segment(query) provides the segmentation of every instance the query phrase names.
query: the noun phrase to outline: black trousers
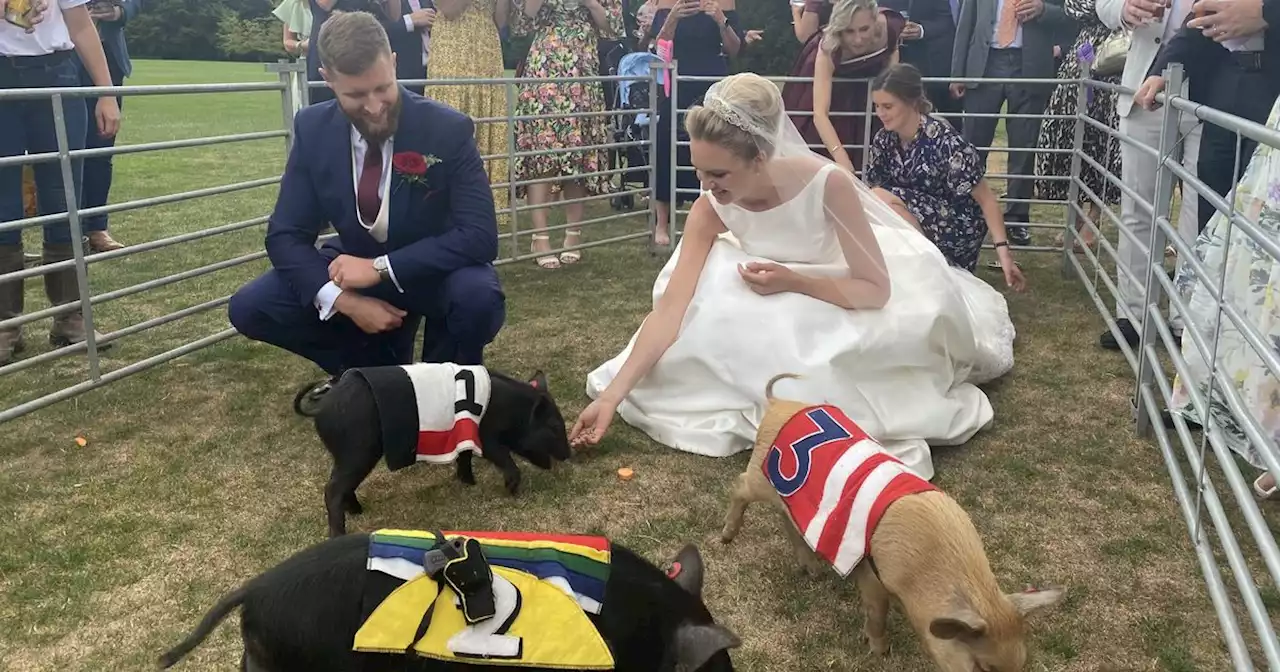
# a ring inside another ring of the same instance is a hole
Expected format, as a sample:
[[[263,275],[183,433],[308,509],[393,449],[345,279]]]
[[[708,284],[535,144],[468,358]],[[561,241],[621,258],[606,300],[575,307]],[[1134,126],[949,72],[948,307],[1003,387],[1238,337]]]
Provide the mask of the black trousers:
[[[1209,86],[1207,105],[1264,125],[1271,109],[1280,93],[1280,72],[1275,69],[1257,68],[1247,69],[1235,60],[1227,60],[1221,70],[1215,74]],[[1241,135],[1237,153],[1237,134],[1214,124],[1204,123],[1197,167],[1198,177],[1211,189],[1224,198],[1243,174],[1256,148],[1257,142]],[[1198,225],[1202,231],[1216,211],[1208,199],[1200,198],[1198,205]]]

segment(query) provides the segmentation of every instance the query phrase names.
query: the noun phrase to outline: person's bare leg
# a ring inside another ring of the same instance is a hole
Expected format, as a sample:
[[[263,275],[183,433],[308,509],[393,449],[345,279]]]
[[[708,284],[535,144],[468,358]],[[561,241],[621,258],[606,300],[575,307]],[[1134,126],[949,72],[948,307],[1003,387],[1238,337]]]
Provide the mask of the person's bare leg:
[[[671,204],[666,202],[659,201],[655,201],[654,204],[656,215],[656,223],[653,241],[656,246],[666,246],[670,244],[669,220]]]
[[[548,269],[559,268],[560,260],[554,254],[545,254],[550,252],[551,246],[547,229],[547,208],[539,207],[530,211],[533,224],[534,232],[532,236],[531,252],[544,254],[536,258],[536,262],[540,267]],[[545,206],[550,200],[550,186],[547,182],[527,185],[527,198],[530,205],[537,206]]]
[[[574,226],[583,220],[585,202],[568,203],[564,206],[567,226],[565,230],[564,246],[569,247],[580,243],[582,232],[580,226]],[[587,197],[587,189],[583,182],[577,180],[563,183],[561,198],[566,202]],[[580,261],[582,257],[582,250],[571,250],[560,253],[559,259],[562,264],[571,264]]]

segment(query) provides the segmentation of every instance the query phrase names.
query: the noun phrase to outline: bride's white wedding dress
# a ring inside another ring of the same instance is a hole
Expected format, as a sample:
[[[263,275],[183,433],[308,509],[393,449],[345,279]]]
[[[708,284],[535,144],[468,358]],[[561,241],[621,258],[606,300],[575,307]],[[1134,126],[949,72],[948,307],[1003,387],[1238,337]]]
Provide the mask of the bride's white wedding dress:
[[[777,397],[837,405],[889,451],[926,479],[934,475],[929,445],[962,444],[992,421],[993,410],[986,396],[976,385],[1004,374],[1012,367],[1014,331],[1003,295],[966,271],[948,266],[940,252],[916,231],[894,226],[873,226],[888,268],[892,290],[888,304],[881,310],[849,310],[799,293],[757,295],[740,276],[738,265],[753,261],[773,261],[809,275],[843,274],[849,272],[833,225],[826,218],[823,205],[828,171],[840,169],[829,163],[794,198],[762,213],[719,203],[705,194],[728,230],[713,245],[676,341],[619,406],[620,417],[662,444],[688,452],[721,458],[751,448],[765,402],[764,387],[776,373],[799,373],[803,379],[779,381],[774,390]],[[635,336],[622,352],[587,375],[587,394],[594,399],[612,380],[635,345]],[[653,285],[654,302],[663,294],[682,249],[679,244]],[[863,196],[863,205],[872,223],[897,216],[878,200]]]

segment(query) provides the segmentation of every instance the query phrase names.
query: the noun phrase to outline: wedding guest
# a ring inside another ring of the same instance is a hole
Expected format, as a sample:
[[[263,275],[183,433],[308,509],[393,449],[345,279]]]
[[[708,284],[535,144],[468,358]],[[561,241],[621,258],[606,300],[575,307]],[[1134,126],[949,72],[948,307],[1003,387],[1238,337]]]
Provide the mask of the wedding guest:
[[[609,119],[599,114],[607,109],[601,83],[572,80],[599,72],[598,40],[602,37],[615,38],[624,32],[620,0],[515,0],[514,34],[533,37],[518,76],[525,78],[570,80],[522,85],[515,107],[515,116],[526,118],[516,122],[516,150],[523,153],[557,151],[516,157],[516,173],[519,180],[556,180],[533,183],[521,188],[531,206],[546,206],[558,195],[571,202],[565,205],[565,218],[570,227],[565,230],[564,247],[571,247],[583,242],[579,225],[584,215],[584,204],[580,199],[610,191],[609,177],[594,174],[606,170],[609,164],[607,150],[585,148],[610,143]],[[580,261],[581,250],[568,250],[554,256],[547,231],[547,207],[540,207],[531,211],[534,230],[531,249],[540,268],[553,269]]]
[[[678,75],[723,77],[729,74],[728,59],[737,55],[742,45],[743,33],[738,24],[738,15],[732,0],[660,0],[659,8],[654,17],[651,29],[659,46],[665,40],[671,43],[671,58],[678,61]],[[670,99],[664,94],[658,102],[655,202],[656,226],[653,243],[660,247],[670,244],[668,226],[672,203],[681,204],[697,199],[697,193],[672,193],[671,127],[673,123]],[[678,81],[676,103],[679,110],[687,110],[698,104],[713,81]],[[682,168],[676,172],[676,189],[698,190],[699,179],[692,168],[688,145],[676,146],[676,163]],[[681,122],[676,129],[678,142],[688,142],[689,136]]]
[[[1025,281],[1012,256],[999,203],[984,177],[985,165],[976,149],[945,122],[930,115],[931,105],[925,96],[919,71],[908,63],[892,66],[872,82],[876,112],[884,126],[874,137],[865,180],[875,194],[934,243],[951,264],[972,273],[976,268],[983,241],[989,231],[1008,285],[1018,291],[1025,289]]]
[[[127,24],[141,9],[141,0],[118,0],[118,2],[89,2],[89,11],[99,34],[113,86],[123,86],[125,78],[132,74],[132,63],[128,52],[124,31]],[[107,155],[84,159],[81,208],[85,209],[101,207],[107,204],[113,177],[113,156]],[[82,218],[82,230],[87,234],[89,249],[94,252],[104,252],[124,248],[108,232],[110,215],[98,214]],[[89,149],[115,146],[115,136],[102,136],[95,125],[88,125],[84,148]],[[93,78],[83,63],[77,60],[81,85],[92,86]],[[97,97],[85,97],[87,112],[92,117],[97,106]],[[123,97],[116,95],[117,107],[123,108]]]
[[[282,43],[285,51],[291,56],[299,56],[309,52],[309,37],[311,33],[312,16],[306,0],[282,0],[271,13],[282,22]]]
[[[1253,482],[1254,495],[1263,500],[1280,500],[1275,474],[1269,471],[1261,452],[1273,447],[1253,444],[1214,380],[1213,369],[1225,375],[1243,403],[1243,410],[1257,422],[1264,440],[1276,443],[1280,438],[1280,382],[1232,320],[1220,316],[1221,308],[1204,284],[1184,264],[1174,281],[1189,310],[1185,326],[1195,331],[1210,348],[1216,343],[1216,362],[1207,362],[1192,339],[1182,339],[1181,350],[1189,376],[1175,378],[1170,410],[1203,427],[1205,419],[1192,402],[1192,390],[1197,390],[1210,404],[1208,409],[1228,447],[1261,473]],[[1280,289],[1280,262],[1223,214],[1216,213],[1196,242],[1194,250],[1211,286],[1222,280],[1222,303],[1232,306],[1276,357],[1280,355],[1280,308],[1274,298]],[[1280,236],[1280,149],[1259,144],[1233,193],[1235,210],[1250,219],[1262,234],[1274,240]],[[1280,131],[1280,98],[1274,100],[1267,126]]]
[[[1104,41],[1115,32],[1102,23],[1095,11],[1096,0],[1065,0],[1064,10],[1067,16],[1079,22],[1080,29],[1074,43],[1067,47],[1057,74],[1059,80],[1078,80],[1081,76],[1081,54],[1085,54],[1090,62]],[[1084,128],[1083,152],[1117,178],[1122,173],[1120,143],[1113,134],[1086,124]],[[1037,146],[1046,149],[1071,150],[1075,147],[1075,119],[1047,119],[1042,122]],[[1086,95],[1087,112],[1091,118],[1113,130],[1117,127],[1116,94],[1114,90],[1090,88]],[[1081,177],[1088,189],[1109,207],[1119,204],[1121,191],[1118,185],[1086,162],[1081,163]],[[1044,152],[1036,156],[1036,175],[1040,177],[1071,177],[1071,153]],[[1074,82],[1057,85],[1046,108],[1046,115],[1076,115],[1078,87]],[[1071,182],[1062,180],[1037,180],[1036,198],[1065,202]],[[1101,208],[1084,189],[1080,189],[1077,203],[1088,212],[1089,218],[1096,226],[1103,226]],[[1081,222],[1079,228],[1084,246],[1093,244],[1093,232]],[[1112,84],[1119,84],[1119,72],[1105,76],[1092,75],[1093,79]],[[1063,244],[1063,236],[1059,233],[1058,244]]]
[[[816,151],[854,172],[861,170],[865,128],[870,121],[867,117],[868,93],[866,79],[875,76],[897,61],[902,34],[908,25],[898,11],[876,7],[875,0],[837,0],[829,23],[806,43],[791,69],[790,75],[813,81],[787,81],[781,90],[787,109],[792,112],[792,120],[810,145],[820,145]],[[855,145],[851,157],[845,145]],[[811,115],[793,114],[799,111],[812,111]],[[862,80],[834,82],[836,78]]]
[[[800,0],[799,7],[792,5],[794,31],[798,42],[807,43],[811,37],[827,25],[832,14],[836,0]]]
[[[509,0],[436,0],[437,17],[431,28],[431,54],[428,80],[499,79],[505,76],[504,63],[499,31],[507,26],[511,5]],[[509,182],[507,151],[509,125],[507,121],[506,86],[478,82],[464,85],[431,85],[429,81],[426,95],[470,116],[473,120],[496,119],[500,121],[476,122],[476,139],[481,155],[495,157],[486,160],[486,170],[491,186]],[[508,221],[508,186],[499,186],[492,190],[500,225]]]
[[[1192,0],[1179,0],[1168,7],[1165,0],[1096,0],[1096,14],[1109,29],[1128,31],[1130,43],[1120,81],[1125,90],[1117,94],[1116,101],[1119,134],[1155,152],[1159,148],[1164,127],[1164,110],[1146,110],[1130,92],[1140,88],[1162,45],[1175,36],[1191,10]],[[1147,310],[1145,301],[1149,259],[1145,246],[1151,235],[1152,216],[1140,203],[1155,203],[1159,159],[1154,154],[1123,141],[1120,145],[1121,180],[1131,189],[1122,192],[1120,200],[1120,224],[1133,235],[1119,235],[1117,243],[1116,296],[1116,326],[1129,347],[1137,347],[1142,323]],[[1202,123],[1193,115],[1181,114],[1173,148],[1168,148],[1169,156],[1190,172],[1195,174],[1202,134]],[[1198,195],[1191,189],[1183,189],[1175,221],[1179,237],[1189,244],[1196,239]],[[1101,348],[1117,351],[1121,346],[1112,331],[1108,328],[1097,337]],[[1183,330],[1181,318],[1171,309],[1170,327],[1176,336]],[[1185,82],[1179,95],[1188,96],[1190,86]]]
[[[961,4],[954,49],[951,74],[954,79],[1053,79],[1056,73],[1053,48],[1060,43],[1062,28],[1072,22],[1064,15],[1063,0],[965,0]],[[1005,220],[1020,223],[1009,227],[1010,242],[1026,246],[1031,243],[1030,229],[1022,224],[1030,221],[1030,201],[1034,193],[1034,152],[1044,111],[1051,93],[1049,86],[1031,83],[956,83],[950,85],[951,95],[962,100],[964,111],[970,114],[996,115],[1003,113],[1020,116],[1004,120],[1008,144],[1008,181]],[[964,139],[979,148],[992,147],[999,119],[994,116],[966,118],[963,128]],[[987,149],[979,149],[982,160],[986,161]]]
[[[1191,100],[1258,123],[1265,122],[1269,104],[1280,92],[1280,0],[1199,0],[1191,7],[1195,16],[1164,44],[1147,72],[1148,77],[1135,96],[1147,109],[1152,107],[1155,93],[1163,90],[1163,73],[1169,63],[1180,63],[1185,67]],[[1236,175],[1242,172],[1256,145],[1252,139],[1241,137],[1237,149],[1237,133],[1217,124],[1205,124],[1197,166],[1197,177],[1220,196],[1226,197]],[[1210,199],[1199,199],[1199,228],[1203,228],[1216,211]]]
[[[83,63],[94,86],[108,87],[113,85],[102,44],[84,0],[58,0],[53,8],[37,0],[26,17],[34,24],[29,30],[4,20],[0,27],[0,90],[32,88],[74,88],[81,85],[76,59]],[[48,98],[31,100],[11,99],[0,102],[0,158],[59,151],[55,122]],[[99,97],[91,111],[76,98],[63,98],[61,112],[69,150],[82,150],[91,124],[102,137],[113,137],[119,129],[120,113],[115,96]],[[39,215],[54,215],[68,211],[62,171],[58,162],[44,162],[33,165]],[[0,167],[0,223],[23,219],[22,166],[13,164]],[[43,225],[43,263],[47,265],[72,259],[78,240],[72,240],[69,222],[59,221]],[[81,300],[74,265],[43,273],[46,293],[52,305],[60,306]],[[80,308],[54,316],[48,340],[57,348],[85,341],[85,326]],[[22,270],[25,265],[22,230],[0,231],[0,275]],[[24,280],[0,282],[0,321],[21,315],[24,308]],[[0,328],[0,366],[11,362],[24,346],[20,327]],[[73,159],[71,173],[75,198],[81,197],[82,161]]]

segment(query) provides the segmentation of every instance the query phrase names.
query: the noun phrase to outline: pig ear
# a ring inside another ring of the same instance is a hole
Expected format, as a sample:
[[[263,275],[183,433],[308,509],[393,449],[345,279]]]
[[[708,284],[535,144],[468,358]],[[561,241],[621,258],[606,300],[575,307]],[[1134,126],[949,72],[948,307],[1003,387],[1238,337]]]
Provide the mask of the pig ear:
[[[547,380],[546,375],[543,371],[538,370],[530,380],[528,381],[531,386],[545,392],[549,392],[549,384]]]
[[[967,643],[975,641],[985,635],[987,628],[987,623],[981,616],[968,609],[958,609],[947,615],[931,620],[929,627],[930,633],[935,637],[945,640],[956,640]]]
[[[688,543],[677,555],[668,571],[668,576],[688,592],[696,597],[700,597],[703,583],[703,564],[697,546]]]
[[[678,669],[692,671],[697,670],[704,666],[710,658],[720,651],[741,646],[741,639],[727,628],[718,624],[693,625],[685,623],[677,628],[675,639]]]
[[[1030,588],[1025,591],[1006,595],[1019,613],[1025,617],[1044,611],[1060,603],[1065,596],[1065,589],[1056,587],[1042,589]]]

